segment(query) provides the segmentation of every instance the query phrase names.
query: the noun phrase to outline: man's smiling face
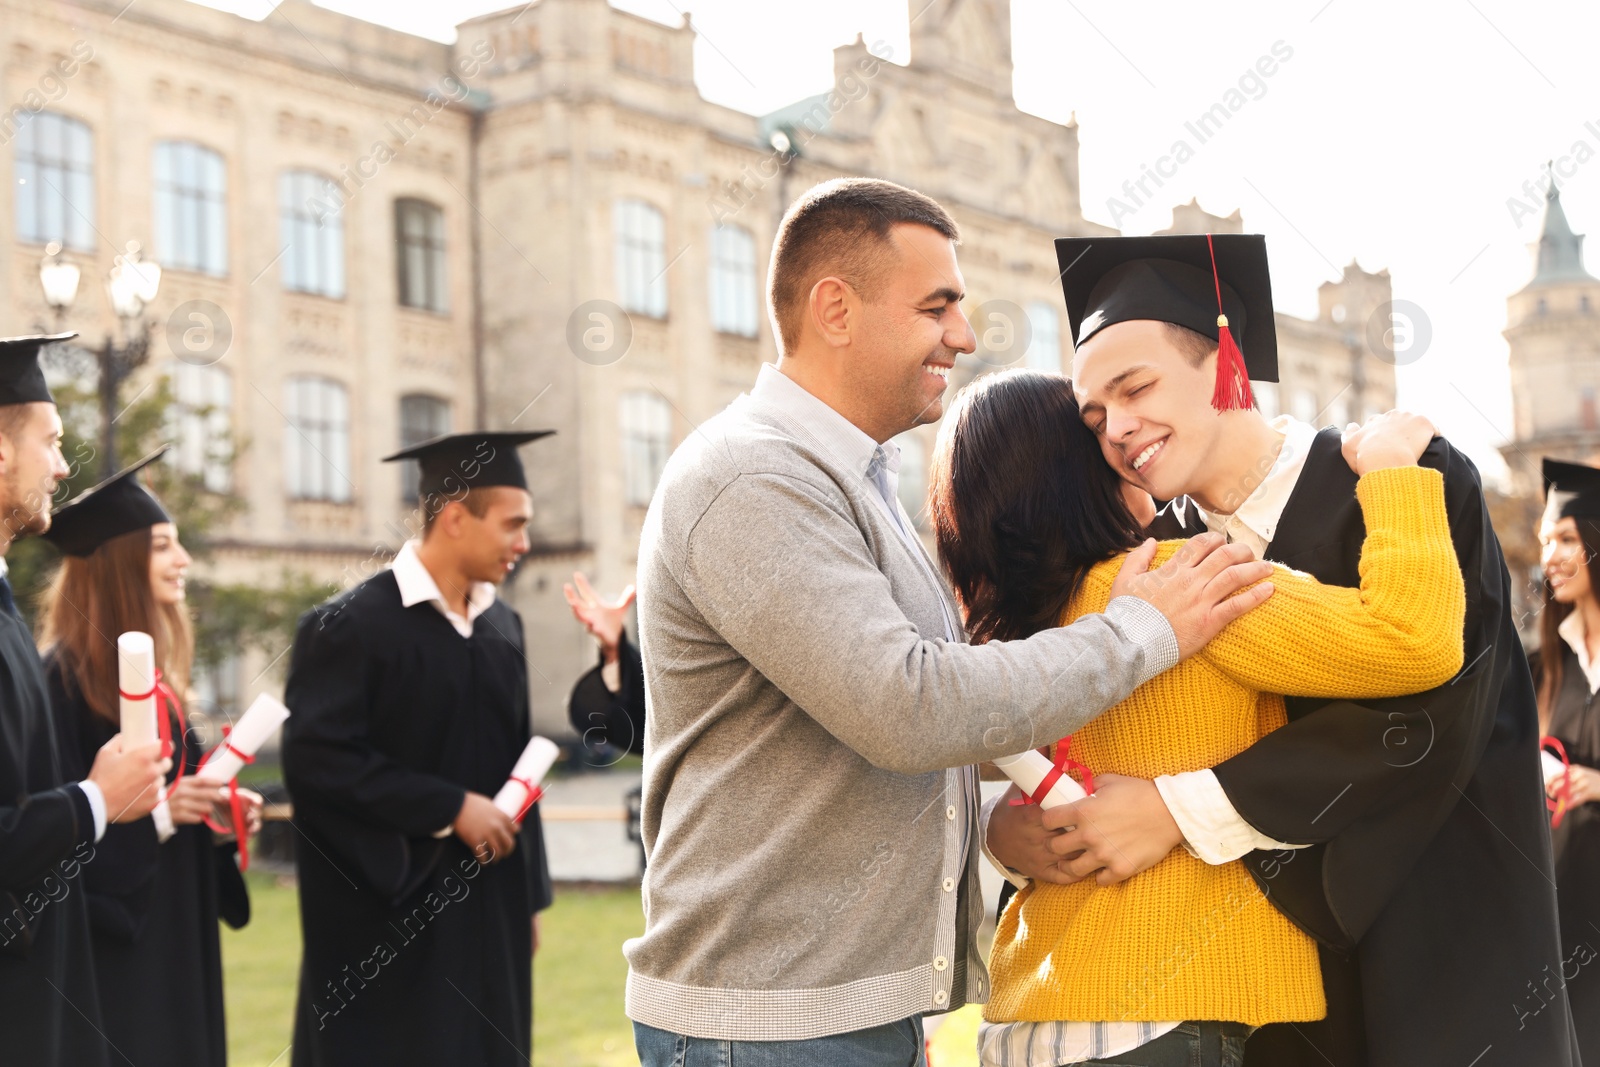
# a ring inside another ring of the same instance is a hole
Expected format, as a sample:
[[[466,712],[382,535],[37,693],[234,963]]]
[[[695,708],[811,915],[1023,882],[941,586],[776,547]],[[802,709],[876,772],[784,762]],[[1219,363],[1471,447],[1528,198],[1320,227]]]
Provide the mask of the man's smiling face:
[[[1132,320],[1108,325],[1076,349],[1071,377],[1085,423],[1098,433],[1107,462],[1123,477],[1163,501],[1194,491],[1200,485],[1226,425],[1210,404],[1215,379],[1216,355],[1214,351],[1197,365],[1177,344],[1165,323],[1148,320]]]

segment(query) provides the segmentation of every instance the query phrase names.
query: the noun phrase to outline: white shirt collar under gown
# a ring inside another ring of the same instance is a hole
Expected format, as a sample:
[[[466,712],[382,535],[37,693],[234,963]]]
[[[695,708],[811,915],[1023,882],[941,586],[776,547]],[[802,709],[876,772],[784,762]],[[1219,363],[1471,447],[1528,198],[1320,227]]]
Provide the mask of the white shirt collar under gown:
[[[422,602],[429,602],[446,618],[461,636],[468,638],[472,637],[475,619],[491,606],[496,598],[495,586],[488,582],[474,582],[468,593],[468,608],[465,617],[453,611],[441,593],[435,580],[421,560],[417,551],[418,541],[408,539],[390,565],[396,579],[403,605],[409,607]]]
[[[1557,633],[1569,646],[1575,654],[1587,680],[1591,694],[1600,691],[1600,662],[1591,662],[1588,651],[1586,630],[1581,612],[1574,609],[1558,626]]]
[[[1260,482],[1231,515],[1210,513],[1196,505],[1196,510],[1209,531],[1224,533],[1229,542],[1241,542],[1249,545],[1257,558],[1263,558],[1274,537],[1284,509],[1296,486],[1317,431],[1314,427],[1289,415],[1281,415],[1268,424],[1285,439],[1277,457]]]

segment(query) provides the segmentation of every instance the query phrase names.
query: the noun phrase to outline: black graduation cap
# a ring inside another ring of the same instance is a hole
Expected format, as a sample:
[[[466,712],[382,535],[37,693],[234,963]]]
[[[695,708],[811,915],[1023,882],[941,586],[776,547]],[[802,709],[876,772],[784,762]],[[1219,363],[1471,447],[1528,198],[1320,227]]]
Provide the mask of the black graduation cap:
[[[1576,463],[1544,458],[1542,462],[1542,472],[1547,500],[1556,510],[1555,518],[1600,518],[1600,469]]]
[[[132,531],[173,520],[161,504],[145,487],[135,475],[165,454],[170,446],[164,445],[139,461],[82,493],[55,512],[49,530],[43,535],[67,556],[87,557],[108,541]]]
[[[38,360],[39,352],[44,345],[77,337],[76,331],[52,334],[20,336],[0,339],[0,406],[34,402],[54,402]]]
[[[1219,342],[1218,381],[1212,404],[1220,410],[1252,405],[1248,379],[1278,382],[1277,343],[1265,239],[1262,235],[1204,234],[1102,238],[1062,238],[1055,241],[1067,311],[1076,347],[1107,325],[1130,320],[1156,320],[1182,326]]]
[[[421,494],[453,494],[467,489],[494,486],[509,486],[527,489],[524,469],[516,450],[518,446],[553,434],[553,430],[512,432],[477,432],[442,435],[384,457],[383,462],[417,459],[420,467],[419,490]]]

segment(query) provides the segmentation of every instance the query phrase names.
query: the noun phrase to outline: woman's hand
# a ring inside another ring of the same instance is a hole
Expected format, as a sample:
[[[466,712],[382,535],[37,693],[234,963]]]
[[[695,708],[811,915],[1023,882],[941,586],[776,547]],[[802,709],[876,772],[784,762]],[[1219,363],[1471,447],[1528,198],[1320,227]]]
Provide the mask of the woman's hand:
[[[1342,454],[1355,474],[1362,475],[1374,470],[1415,465],[1436,434],[1433,424],[1426,417],[1399,410],[1392,410],[1383,414],[1369,417],[1363,426],[1351,422],[1342,435]]]
[[[1570,768],[1571,791],[1569,799],[1569,807],[1575,808],[1583,804],[1600,800],[1600,769],[1573,764]],[[1547,794],[1553,799],[1559,798],[1564,775],[1557,775],[1552,778],[1547,786]]]
[[[195,825],[201,823],[212,812],[220,791],[225,803],[225,791],[215,783],[192,776],[185,776],[175,786],[168,798],[169,808],[174,825]]]

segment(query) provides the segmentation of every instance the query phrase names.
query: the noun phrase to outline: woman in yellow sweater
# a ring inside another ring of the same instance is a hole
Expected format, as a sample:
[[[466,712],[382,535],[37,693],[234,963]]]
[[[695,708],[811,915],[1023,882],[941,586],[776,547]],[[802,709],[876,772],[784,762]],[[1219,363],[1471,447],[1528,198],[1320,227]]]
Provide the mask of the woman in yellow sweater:
[[[1363,471],[1357,490],[1367,527],[1359,589],[1331,587],[1279,565],[1272,598],[1225,629],[1205,650],[1143,686],[1071,737],[1071,757],[1092,771],[1150,778],[1215,766],[1285,722],[1283,695],[1366,698],[1402,695],[1443,684],[1461,668],[1465,594],[1448,527],[1440,474],[1414,465],[1420,449],[1411,449],[1410,465]],[[1239,861],[1214,866],[1176,849],[1150,870],[1116,886],[1033,884],[1019,892],[1000,919],[991,960],[990,1023],[1076,1021],[1088,1024],[1147,1024],[1131,1033],[1163,1034],[1177,1021],[1223,1023],[1224,1044],[1206,1062],[1234,1062],[1250,1030],[1265,1023],[1320,1019],[1326,1012],[1315,943],[1276,910]],[[1143,540],[1131,503],[1150,507],[1103,462],[1097,438],[1082,422],[1066,378],[1020,369],[983,377],[959,393],[944,421],[933,462],[930,504],[940,555],[962,600],[973,642],[1016,638],[1105,609],[1122,559]],[[1163,1055],[1141,1056],[1138,1049],[1096,1063],[1167,1063]],[[1030,1064],[1082,1062],[1063,1049],[1027,1058]],[[1159,545],[1158,564],[1182,547],[1181,541]]]

